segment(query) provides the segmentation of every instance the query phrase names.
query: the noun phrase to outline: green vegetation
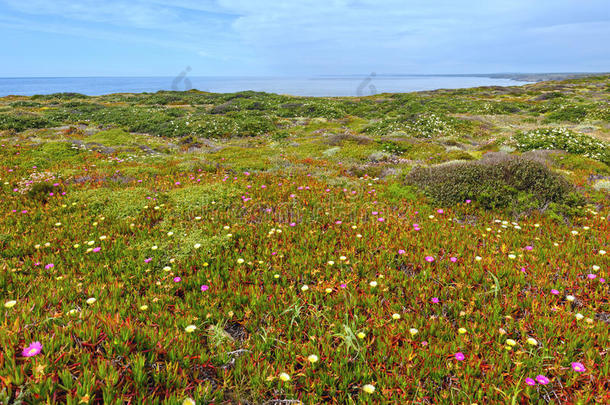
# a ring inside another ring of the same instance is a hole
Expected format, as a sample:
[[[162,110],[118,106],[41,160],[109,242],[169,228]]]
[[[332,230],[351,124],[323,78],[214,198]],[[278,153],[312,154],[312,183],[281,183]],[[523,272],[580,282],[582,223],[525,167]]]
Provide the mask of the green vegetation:
[[[0,257],[0,403],[147,403],[158,404],[257,403],[277,404],[358,403],[606,403],[610,392],[608,270],[610,168],[608,159],[610,76],[502,88],[489,87],[351,98],[308,98],[249,92],[217,95],[198,91],[86,96],[74,93],[0,98]]]

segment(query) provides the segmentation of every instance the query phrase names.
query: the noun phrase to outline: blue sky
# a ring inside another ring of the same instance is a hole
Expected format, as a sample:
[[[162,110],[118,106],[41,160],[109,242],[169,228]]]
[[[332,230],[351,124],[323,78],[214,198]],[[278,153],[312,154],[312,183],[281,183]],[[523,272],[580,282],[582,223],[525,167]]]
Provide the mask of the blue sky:
[[[450,73],[605,71],[610,71],[610,0],[300,0],[288,1],[244,0],[0,0],[0,48],[3,54],[0,77],[121,75],[174,76],[188,66],[192,68],[191,75],[300,76],[333,74]]]

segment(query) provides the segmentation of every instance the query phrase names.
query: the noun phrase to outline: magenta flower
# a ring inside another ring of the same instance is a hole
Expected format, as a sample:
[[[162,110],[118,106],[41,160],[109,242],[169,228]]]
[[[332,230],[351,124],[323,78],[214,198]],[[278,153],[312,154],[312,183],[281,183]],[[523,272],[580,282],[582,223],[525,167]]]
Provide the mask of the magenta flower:
[[[435,303],[439,303],[440,301],[438,297],[433,297],[431,300],[431,302]]]
[[[176,277],[172,280],[175,282],[179,282],[181,281],[181,277]]]
[[[442,214],[444,213],[444,210],[443,209],[439,209],[438,208],[437,213]]]
[[[535,380],[532,380],[534,379],[528,377],[528,378],[525,379],[525,383],[530,386],[534,386],[536,384]]]
[[[596,274],[589,274],[586,276],[590,279],[595,279],[597,277]]]
[[[45,269],[48,269],[46,270],[53,268],[54,266],[54,264],[52,263],[48,263],[50,264],[45,265]]]
[[[454,356],[456,360],[461,361],[463,361],[465,358],[464,354],[461,352],[457,352]]]
[[[24,348],[22,354],[25,357],[31,357],[36,355],[40,353],[42,349],[42,345],[40,342],[37,341],[30,344],[28,347]]]
[[[378,218],[379,223],[380,222],[384,222],[384,218]]]
[[[536,377],[536,381],[541,384],[544,385],[548,384],[551,381],[548,378],[542,375],[537,375]]]
[[[464,201],[468,204],[472,203],[471,202],[471,201],[472,200],[468,199]]]
[[[556,295],[560,294],[559,293],[559,291],[555,289],[552,289],[550,290],[551,294]]]
[[[347,285],[343,283],[341,284],[340,285],[341,288],[346,288],[347,286]]]
[[[585,366],[582,363],[578,362],[572,362],[571,365],[574,371],[579,372],[585,372],[586,370]]]
[[[528,245],[529,246],[525,246],[525,250],[531,251],[532,249],[533,251],[533,247]]]
[[[450,257],[450,261],[454,263],[457,262],[457,258],[455,257]]]
[[[204,292],[208,290],[209,288],[209,286],[204,284],[205,285],[201,285],[201,291]]]
[[[426,261],[430,263],[434,261],[435,260],[434,257],[430,256],[426,256],[425,259]]]
[[[143,262],[148,263],[152,261],[152,258],[147,258],[143,260],[145,261]]]
[[[96,247],[91,251],[95,252],[99,252],[101,249],[101,247]]]
[[[293,223],[290,223],[291,228],[292,227],[296,226],[296,223],[292,222]]]
[[[402,249],[399,249],[398,251],[398,255],[399,254],[401,255],[406,253],[406,251]]]

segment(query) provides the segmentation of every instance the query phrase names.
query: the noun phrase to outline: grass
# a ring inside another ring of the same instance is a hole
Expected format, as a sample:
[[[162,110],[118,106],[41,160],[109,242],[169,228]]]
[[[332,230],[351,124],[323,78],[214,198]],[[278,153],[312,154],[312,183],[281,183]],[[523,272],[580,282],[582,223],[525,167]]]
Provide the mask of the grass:
[[[7,115],[29,114],[27,119],[8,120],[0,141],[0,254],[2,258],[0,314],[0,402],[5,403],[182,403],[189,398],[199,403],[504,403],[604,403],[609,396],[608,325],[608,190],[598,186],[609,167],[598,155],[574,149],[539,157],[550,172],[559,173],[583,198],[581,207],[565,217],[535,209],[517,213],[461,200],[440,205],[404,179],[414,167],[483,157],[518,135],[518,128],[535,128],[529,113],[557,100],[568,104],[588,90],[590,103],[607,101],[607,78],[567,81],[573,85],[556,91],[557,81],[512,88],[510,98],[491,88],[330,99],[295,98],[258,93],[214,94],[194,92],[88,97],[72,93],[0,99]],[[209,122],[220,118],[242,129],[233,134],[179,133],[192,139],[182,145],[173,128],[188,128],[185,122]],[[415,114],[403,123],[429,125],[400,135],[366,130],[382,118]],[[595,111],[587,110],[588,124],[597,152],[606,146],[607,126]],[[27,358],[23,350],[35,341],[42,344],[41,352]],[[470,114],[484,121],[476,126],[461,122]],[[62,129],[59,125],[83,126],[81,132]],[[552,127],[566,127],[547,112]],[[87,143],[99,143],[110,149],[88,148]],[[258,113],[267,117],[259,126],[254,120]],[[86,147],[71,148],[79,139]],[[53,126],[35,128],[51,120]]]

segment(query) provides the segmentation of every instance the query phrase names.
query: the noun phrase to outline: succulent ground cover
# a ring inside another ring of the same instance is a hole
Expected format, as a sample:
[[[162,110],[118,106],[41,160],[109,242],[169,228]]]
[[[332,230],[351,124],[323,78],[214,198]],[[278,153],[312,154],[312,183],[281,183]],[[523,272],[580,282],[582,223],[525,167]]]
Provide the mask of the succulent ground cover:
[[[0,402],[8,403],[434,403],[605,403],[610,399],[608,255],[610,234],[607,182],[610,178],[608,160],[610,76],[505,88],[482,88],[350,98],[303,98],[256,93],[214,94],[200,92],[110,95],[95,97],[70,94],[0,98],[0,253],[2,257],[0,283]]]

